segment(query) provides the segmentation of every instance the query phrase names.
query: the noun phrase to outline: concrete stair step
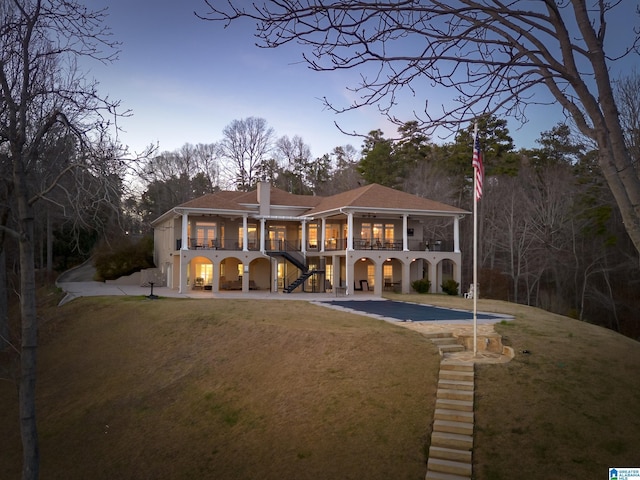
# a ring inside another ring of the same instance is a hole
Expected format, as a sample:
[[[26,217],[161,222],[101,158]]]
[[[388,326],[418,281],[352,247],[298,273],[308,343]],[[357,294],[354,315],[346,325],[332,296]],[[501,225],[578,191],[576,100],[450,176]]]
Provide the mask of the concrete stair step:
[[[452,360],[445,360],[441,362],[440,371],[445,370],[463,371],[474,372],[474,365],[471,363]]]
[[[473,391],[438,388],[436,393],[437,398],[442,398],[456,400],[462,400],[469,401],[473,402],[474,396]]]
[[[435,408],[440,409],[455,410],[467,412],[473,412],[474,405],[472,400],[461,400],[457,399],[437,398]]]
[[[474,381],[474,372],[472,371],[443,370],[441,369],[439,373],[439,378],[442,379],[454,380],[469,381]]]
[[[455,337],[451,336],[447,337],[443,337],[431,338],[431,342],[437,345],[441,345],[454,344],[461,345],[457,340]]]
[[[427,467],[429,471],[439,472],[444,473],[465,476],[470,476],[472,473],[472,465],[468,462],[463,462],[441,459],[429,458]]]
[[[449,338],[453,338],[453,334],[450,332],[426,332],[428,333],[423,333],[424,336],[429,339]]]
[[[443,432],[450,433],[466,435],[473,435],[473,430],[474,426],[473,423],[445,420],[434,420],[433,431]]]
[[[451,344],[435,345],[444,353],[450,353],[464,351],[465,347],[457,343],[453,344]]]
[[[440,378],[438,382],[438,389],[442,388],[447,389],[455,390],[459,390],[474,391],[474,381],[455,380],[445,379]]]
[[[471,480],[471,476],[463,476],[450,474],[439,472],[432,471],[428,471],[425,480]]]
[[[453,433],[434,431],[432,434],[431,445],[439,447],[472,451],[473,446],[473,436]]]
[[[473,423],[474,419],[474,413],[471,411],[466,411],[451,409],[440,408],[436,408],[434,415],[434,419],[437,420],[453,421]]]
[[[467,451],[435,446],[431,446],[429,452],[429,459],[434,458],[456,461],[471,463],[472,461],[472,451]]]

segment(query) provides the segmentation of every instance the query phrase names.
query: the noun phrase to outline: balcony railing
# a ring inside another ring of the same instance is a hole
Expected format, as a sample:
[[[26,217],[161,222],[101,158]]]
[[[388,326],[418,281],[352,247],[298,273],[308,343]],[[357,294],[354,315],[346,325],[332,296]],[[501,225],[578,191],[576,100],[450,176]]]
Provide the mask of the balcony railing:
[[[400,239],[365,239],[359,238],[354,240],[354,250],[377,250],[396,251],[403,250],[403,241]],[[453,251],[453,241],[447,241],[437,240],[426,241],[422,240],[408,239],[407,247],[409,251],[436,251],[449,252]]]
[[[331,238],[326,240],[325,241],[325,251],[330,251],[345,250],[347,243],[347,238]]]
[[[243,250],[243,245],[241,240],[237,237],[229,238],[231,237],[226,237],[223,239],[206,239],[188,238],[189,250],[232,250],[239,251]],[[255,251],[259,250],[259,243],[255,241],[249,241],[247,245],[249,250]],[[182,245],[182,239],[176,239],[176,249],[180,249]]]
[[[242,241],[238,238],[225,237],[224,239],[195,239],[189,238],[189,248],[193,250],[224,250],[239,251],[243,250]],[[403,241],[396,239],[368,239],[356,238],[353,242],[353,249],[359,251],[377,250],[390,251],[403,251]],[[420,240],[408,239],[408,251],[453,252],[453,240]],[[264,241],[266,251],[301,251],[301,240],[268,240]],[[346,249],[347,243],[347,238],[332,238],[325,241],[324,251],[341,251]],[[252,240],[247,243],[248,251],[257,251],[261,248],[259,240]],[[180,249],[182,245],[181,239],[176,239],[176,250]],[[307,251],[320,251],[314,244],[314,248],[308,248]]]

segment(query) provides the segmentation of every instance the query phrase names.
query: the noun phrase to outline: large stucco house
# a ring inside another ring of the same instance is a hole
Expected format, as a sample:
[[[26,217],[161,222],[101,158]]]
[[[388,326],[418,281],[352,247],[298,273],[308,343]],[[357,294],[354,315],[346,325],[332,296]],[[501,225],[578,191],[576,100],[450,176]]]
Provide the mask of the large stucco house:
[[[260,182],[256,190],[249,192],[224,191],[205,195],[172,208],[153,222],[155,244],[154,259],[165,285],[184,293],[193,289],[215,292],[234,290],[248,293],[254,290],[277,292],[338,292],[349,295],[365,290],[380,295],[385,289],[409,294],[413,280],[429,278],[432,292],[439,292],[443,281],[453,279],[460,282],[461,264],[459,222],[468,212],[448,205],[373,184],[328,197],[296,195],[272,187],[266,182]],[[436,230],[439,238],[429,238]],[[435,222],[437,229],[429,228]]]

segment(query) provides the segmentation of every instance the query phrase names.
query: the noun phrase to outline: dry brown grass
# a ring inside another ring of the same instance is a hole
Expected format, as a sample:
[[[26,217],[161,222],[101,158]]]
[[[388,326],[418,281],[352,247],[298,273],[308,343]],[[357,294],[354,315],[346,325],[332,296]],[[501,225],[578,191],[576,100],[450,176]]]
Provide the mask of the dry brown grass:
[[[38,400],[43,479],[387,479],[423,479],[426,455],[433,413],[438,364],[436,350],[417,333],[382,322],[298,302],[223,300],[151,300],[122,297],[82,299],[60,308],[42,309],[47,319],[41,337]],[[479,310],[513,314],[517,320],[495,327],[518,354],[509,364],[477,366],[474,480],[605,478],[609,466],[640,466],[640,344],[604,329],[528,307],[480,299]],[[15,385],[0,380],[0,417],[4,430],[0,438],[0,478],[19,478],[20,456]],[[397,299],[470,309],[469,300],[441,295],[388,295]]]
[[[476,373],[474,478],[478,480],[536,479],[607,479],[608,467],[640,467],[640,343],[608,330],[533,308],[504,302],[480,299],[478,310],[512,314],[517,320],[496,325],[496,330],[503,335],[504,343],[514,347],[516,357],[507,364],[477,366]],[[438,295],[413,295],[393,298],[448,306],[472,308],[471,300]]]
[[[113,297],[81,299],[49,312],[39,348],[38,407],[43,479],[363,479],[423,479],[439,362],[435,348],[419,334],[379,321],[293,301],[187,300]],[[20,455],[15,386],[6,381],[0,382],[0,416],[4,431],[0,441],[0,478],[19,478]]]

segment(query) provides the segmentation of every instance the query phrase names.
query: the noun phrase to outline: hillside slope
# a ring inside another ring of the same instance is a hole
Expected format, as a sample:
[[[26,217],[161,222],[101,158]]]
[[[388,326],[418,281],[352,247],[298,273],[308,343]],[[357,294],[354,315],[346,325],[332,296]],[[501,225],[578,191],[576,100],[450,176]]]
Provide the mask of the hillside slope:
[[[42,308],[38,406],[43,478],[50,479],[307,479],[423,479],[432,421],[439,359],[435,348],[418,333],[380,321],[293,301],[193,300],[105,297],[75,300],[63,307]],[[480,310],[514,314],[516,320],[495,326],[517,353],[509,364],[476,366],[474,480],[606,478],[608,466],[640,466],[640,344],[608,330],[524,306],[481,300]],[[0,440],[0,478],[20,478],[20,452],[15,385],[6,378],[0,382],[0,420],[5,428]],[[469,308],[469,301],[445,296],[419,295],[396,298]]]

